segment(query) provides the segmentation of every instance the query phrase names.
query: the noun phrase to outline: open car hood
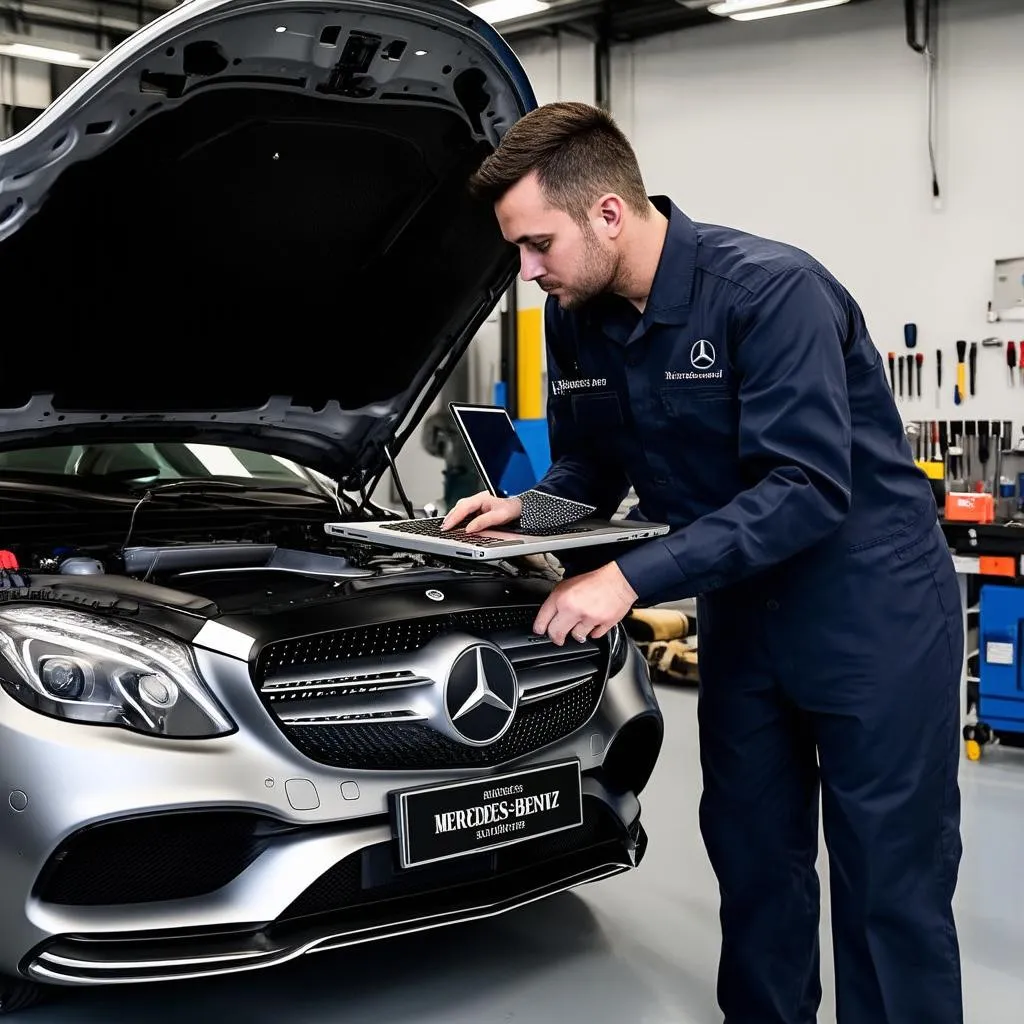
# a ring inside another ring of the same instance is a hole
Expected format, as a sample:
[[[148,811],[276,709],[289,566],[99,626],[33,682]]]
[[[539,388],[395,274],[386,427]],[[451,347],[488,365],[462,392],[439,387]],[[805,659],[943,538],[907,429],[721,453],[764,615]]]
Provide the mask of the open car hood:
[[[355,488],[376,479],[430,403],[517,271],[517,255],[501,236],[491,209],[468,195],[467,179],[509,126],[536,103],[517,58],[491,26],[452,0],[190,0],[137,32],[87,72],[22,133],[0,144],[0,291],[6,299],[0,372],[0,449],[127,440],[173,440],[235,445],[291,458]]]

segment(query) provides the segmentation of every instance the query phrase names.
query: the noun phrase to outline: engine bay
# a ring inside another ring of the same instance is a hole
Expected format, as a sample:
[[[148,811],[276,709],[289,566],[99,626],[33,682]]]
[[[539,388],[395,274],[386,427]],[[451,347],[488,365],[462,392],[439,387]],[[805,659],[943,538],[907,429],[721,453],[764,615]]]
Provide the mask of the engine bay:
[[[0,540],[0,591],[30,587],[34,576],[88,582],[89,588],[118,593],[129,580],[135,595],[141,583],[207,598],[223,612],[267,613],[351,596],[354,587],[395,577],[437,580],[470,577],[505,578],[532,574],[529,568],[497,563],[484,568],[436,556],[380,548],[370,544],[332,538],[323,531],[323,524],[337,517],[336,509],[281,505],[256,509],[161,507],[154,501],[152,509],[128,506],[43,509],[37,503],[32,514],[5,514]]]

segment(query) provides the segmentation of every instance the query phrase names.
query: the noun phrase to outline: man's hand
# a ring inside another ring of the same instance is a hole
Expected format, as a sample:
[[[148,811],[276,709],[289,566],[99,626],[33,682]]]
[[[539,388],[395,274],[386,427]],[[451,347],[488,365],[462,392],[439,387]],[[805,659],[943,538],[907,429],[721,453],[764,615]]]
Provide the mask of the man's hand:
[[[558,584],[540,608],[533,627],[535,633],[548,635],[553,642],[561,646],[570,634],[581,644],[589,637],[597,639],[605,634],[627,615],[638,596],[622,574],[614,561],[600,568]]]
[[[467,533],[475,533],[512,522],[522,515],[522,504],[519,498],[498,498],[485,491],[458,501],[443,519],[441,530],[448,530],[460,524],[470,516],[479,513],[476,517],[467,523],[464,528]]]

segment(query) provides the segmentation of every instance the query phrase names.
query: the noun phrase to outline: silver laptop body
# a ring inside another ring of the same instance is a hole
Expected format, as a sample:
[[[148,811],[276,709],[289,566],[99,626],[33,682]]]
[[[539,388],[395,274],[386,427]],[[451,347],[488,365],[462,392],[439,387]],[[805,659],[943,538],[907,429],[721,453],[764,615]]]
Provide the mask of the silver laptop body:
[[[528,531],[514,525],[470,534],[459,528],[440,533],[441,517],[421,519],[368,522],[335,522],[324,525],[326,532],[337,537],[367,541],[394,548],[480,560],[500,560],[524,555],[607,544],[642,541],[663,535],[670,530],[666,523],[614,521],[590,517],[593,507],[548,495],[548,501],[565,504],[569,526],[541,531]],[[536,481],[528,464],[528,458],[507,412],[503,407],[450,403],[449,408],[485,487],[493,495],[504,497],[529,489]]]

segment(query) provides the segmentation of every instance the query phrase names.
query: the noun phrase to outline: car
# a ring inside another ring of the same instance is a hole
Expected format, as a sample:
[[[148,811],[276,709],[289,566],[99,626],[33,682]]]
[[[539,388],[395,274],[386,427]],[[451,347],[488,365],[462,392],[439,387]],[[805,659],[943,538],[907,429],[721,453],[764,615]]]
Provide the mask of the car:
[[[494,28],[456,2],[190,0],[140,30],[89,69],[23,132],[0,144],[0,289],[5,297],[0,412],[0,1008],[9,1013],[60,987],[142,983],[268,968],[304,954],[494,915],[638,867],[647,847],[639,799],[659,759],[664,725],[646,665],[621,624],[602,638],[559,645],[532,630],[537,611],[559,576],[545,560],[478,563],[337,539],[327,523],[417,516],[407,498],[378,499],[383,480],[400,479],[395,459],[517,273],[517,254],[467,187],[468,174],[536,100],[519,62]]]

